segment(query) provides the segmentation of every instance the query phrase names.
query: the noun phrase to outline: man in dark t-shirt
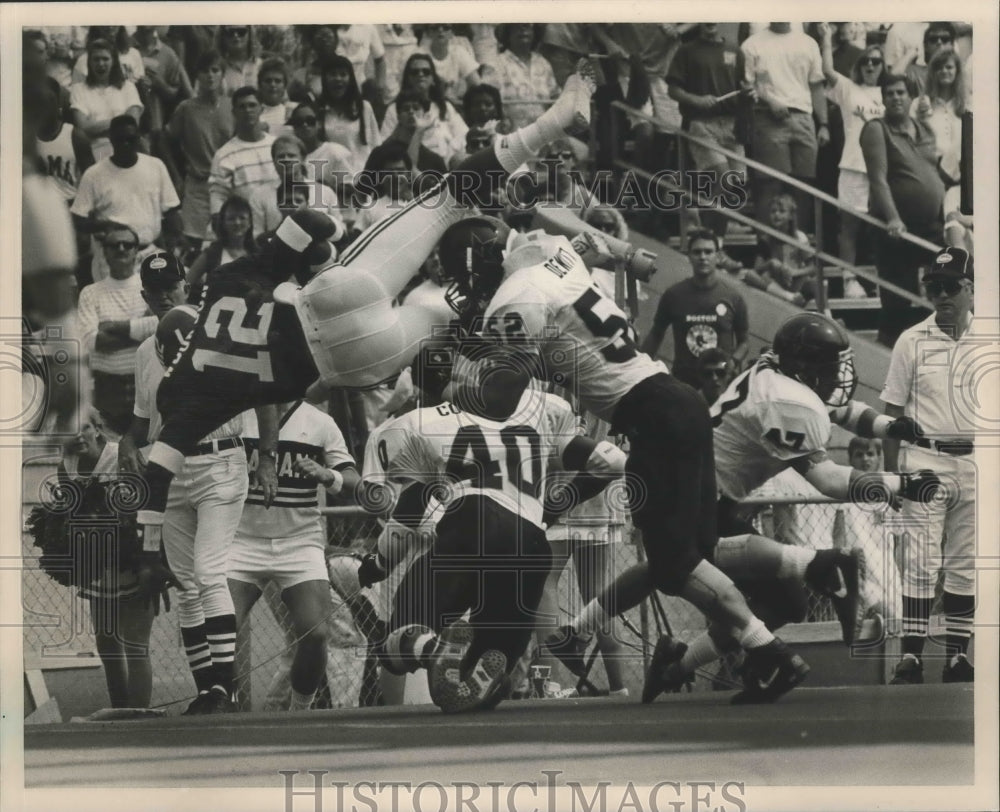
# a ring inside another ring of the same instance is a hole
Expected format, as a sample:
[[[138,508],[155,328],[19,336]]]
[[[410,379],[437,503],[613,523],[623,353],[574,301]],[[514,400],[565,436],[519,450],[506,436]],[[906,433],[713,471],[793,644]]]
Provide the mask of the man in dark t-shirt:
[[[741,365],[748,348],[748,316],[745,302],[741,295],[720,277],[716,264],[720,255],[718,237],[706,229],[694,229],[689,234],[688,253],[693,272],[692,276],[668,288],[661,297],[650,332],[642,346],[642,351],[655,358],[668,327],[673,327],[674,347],[674,360],[671,370],[678,379],[698,388],[700,384],[697,359],[708,348],[720,348],[732,357],[737,366]]]

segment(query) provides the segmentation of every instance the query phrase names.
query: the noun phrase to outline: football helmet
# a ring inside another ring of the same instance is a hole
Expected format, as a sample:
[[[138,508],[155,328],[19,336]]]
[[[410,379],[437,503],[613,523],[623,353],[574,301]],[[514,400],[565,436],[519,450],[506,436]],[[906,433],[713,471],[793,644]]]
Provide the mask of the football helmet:
[[[192,331],[197,319],[198,310],[190,305],[179,305],[167,312],[159,322],[155,333],[154,344],[157,357],[165,370],[175,362]]]
[[[503,260],[511,229],[503,221],[491,217],[477,216],[462,220],[450,226],[441,238],[438,250],[444,279],[448,285],[445,296],[450,307],[460,316],[467,316],[470,309],[482,311],[503,280]]]
[[[844,406],[853,396],[858,382],[848,335],[839,324],[818,313],[803,313],[786,320],[774,335],[773,350],[778,359],[778,367],[782,373],[808,386],[830,407]]]

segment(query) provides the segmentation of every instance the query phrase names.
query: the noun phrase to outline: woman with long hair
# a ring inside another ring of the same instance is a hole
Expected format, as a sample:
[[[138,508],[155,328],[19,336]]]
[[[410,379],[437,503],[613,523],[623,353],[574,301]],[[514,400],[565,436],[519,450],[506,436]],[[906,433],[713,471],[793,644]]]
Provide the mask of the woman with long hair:
[[[110,121],[117,116],[127,114],[133,117],[138,124],[144,108],[134,82],[126,79],[120,63],[117,49],[108,40],[94,39],[88,45],[86,55],[88,72],[85,80],[72,84],[70,94],[70,104],[75,129],[85,137],[90,144],[95,163],[113,152],[108,136]]]
[[[335,54],[325,59],[321,66],[321,79],[322,91],[317,103],[319,107],[319,120],[326,140],[341,144],[349,149],[352,155],[352,172],[356,173],[362,170],[373,148],[381,144],[384,139],[380,131],[371,105],[363,99],[350,60],[343,56]]]
[[[821,37],[822,66],[827,85],[826,96],[840,108],[844,130],[844,146],[839,164],[838,187],[838,199],[855,210],[868,212],[869,182],[860,140],[861,131],[867,121],[882,117],[884,113],[881,90],[881,80],[886,71],[883,46],[874,45],[866,48],[853,65],[850,77],[837,73],[833,63],[832,34],[829,24],[821,23],[817,26]],[[846,213],[840,216],[839,251],[840,258],[853,265],[857,257],[857,239],[862,221]],[[844,274],[845,296],[856,298],[867,296],[866,292],[852,274]]]
[[[766,290],[770,293],[800,306],[815,298],[814,270],[810,265],[810,255],[806,250],[810,245],[808,237],[799,227],[797,204],[793,195],[783,192],[771,199],[767,224],[774,230],[792,237],[801,248],[765,234],[758,234],[757,239],[755,270],[759,276],[767,285]]]
[[[90,26],[86,36],[86,42],[87,48],[94,40],[103,40],[113,45],[118,56],[124,78],[138,84],[145,79],[145,67],[141,53],[132,43],[129,34],[124,26]],[[85,81],[89,73],[89,55],[85,52],[78,57],[73,68],[72,83]]]
[[[430,114],[433,124],[425,131],[422,141],[423,146],[442,157],[446,163],[456,154],[464,149],[468,126],[453,105],[445,97],[444,88],[431,58],[426,53],[414,53],[407,61],[404,67],[400,89],[413,92],[421,99],[425,112]],[[383,141],[394,132],[398,123],[398,117],[393,105],[387,109],[382,128]]]
[[[235,194],[223,203],[217,222],[213,228],[217,237],[194,261],[188,269],[187,280],[192,288],[201,284],[207,273],[223,265],[252,253],[254,249],[254,228],[252,212],[249,201]]]
[[[950,50],[939,50],[929,62],[925,95],[914,100],[911,106],[911,114],[924,122],[935,134],[938,155],[941,168],[950,180],[948,187],[960,181],[962,117],[966,111],[967,93],[963,63],[958,54]]]
[[[464,93],[468,88],[480,81],[479,65],[474,56],[471,44],[466,38],[455,36],[451,25],[444,23],[431,23],[424,26],[419,51],[431,57],[445,97],[454,104],[459,104]]]

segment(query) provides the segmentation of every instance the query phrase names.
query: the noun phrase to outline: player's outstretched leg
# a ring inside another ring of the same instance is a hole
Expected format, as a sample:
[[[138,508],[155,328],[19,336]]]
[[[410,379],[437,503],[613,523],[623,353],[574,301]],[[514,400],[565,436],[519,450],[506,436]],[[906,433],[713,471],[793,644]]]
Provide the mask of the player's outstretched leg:
[[[732,704],[761,704],[772,703],[803,681],[811,669],[800,656],[790,651],[783,641],[775,637],[769,644],[754,648],[747,648],[747,659],[744,665],[744,690],[735,695],[732,700]]]
[[[474,663],[465,663],[466,654],[473,640],[473,630],[466,621],[457,621],[441,632],[438,638],[438,645],[432,657],[428,673],[429,687],[432,701],[446,713],[455,713],[495,707],[495,702],[490,704],[500,688],[506,673],[507,660],[504,654],[493,649],[483,652]]]

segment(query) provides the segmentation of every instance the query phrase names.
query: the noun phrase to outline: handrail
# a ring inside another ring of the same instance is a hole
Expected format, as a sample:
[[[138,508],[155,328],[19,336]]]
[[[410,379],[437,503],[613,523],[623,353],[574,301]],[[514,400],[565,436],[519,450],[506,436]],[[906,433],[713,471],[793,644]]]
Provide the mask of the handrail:
[[[838,267],[849,270],[856,275],[869,281],[930,311],[931,305],[926,300],[901,287],[865,270],[810,245],[804,245],[790,236],[761,223],[748,216],[736,211],[722,207],[713,206],[712,208],[730,218],[742,223],[788,244],[802,251]],[[653,180],[653,174],[633,164],[616,159],[615,165]],[[658,184],[662,184],[673,191],[686,192],[683,187],[672,183],[664,177],[656,178]]]
[[[738,162],[743,163],[831,205],[836,208],[884,231],[888,230],[888,224],[866,213],[852,209],[826,193],[778,170],[728,150],[715,143],[693,136],[682,130],[671,128],[665,121],[630,107],[619,101],[612,101],[612,106],[621,109],[631,115],[651,123],[660,130],[669,134],[675,135],[710,149]],[[905,232],[898,237],[926,250],[936,252],[943,247]]]

